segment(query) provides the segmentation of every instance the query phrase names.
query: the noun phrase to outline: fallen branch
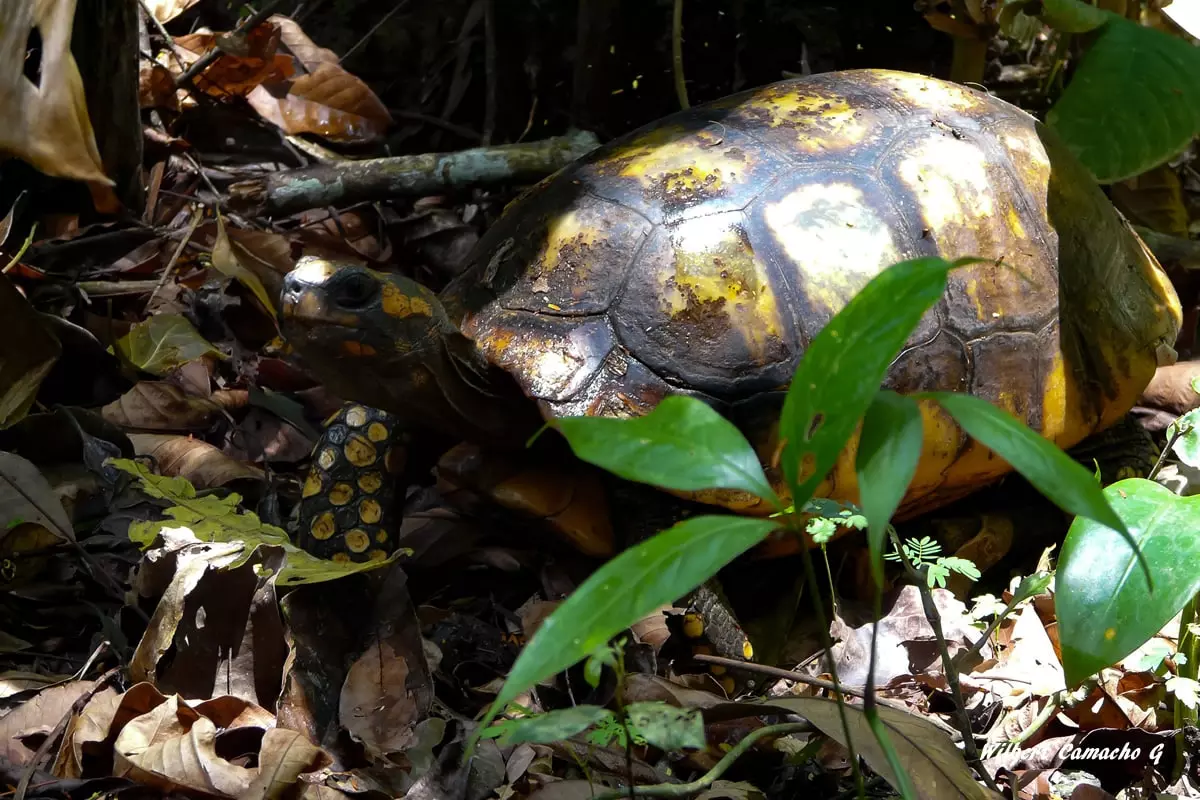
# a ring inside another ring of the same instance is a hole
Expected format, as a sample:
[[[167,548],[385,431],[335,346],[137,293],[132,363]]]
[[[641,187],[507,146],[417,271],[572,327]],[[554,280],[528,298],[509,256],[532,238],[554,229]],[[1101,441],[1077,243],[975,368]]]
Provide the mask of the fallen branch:
[[[585,131],[531,143],[475,148],[452,153],[430,154],[341,162],[278,172],[250,180],[240,181],[229,186],[229,208],[249,214],[282,215],[311,209],[410,196],[422,196],[452,189],[480,188],[508,183],[536,182],[596,148],[599,143],[595,135]]]

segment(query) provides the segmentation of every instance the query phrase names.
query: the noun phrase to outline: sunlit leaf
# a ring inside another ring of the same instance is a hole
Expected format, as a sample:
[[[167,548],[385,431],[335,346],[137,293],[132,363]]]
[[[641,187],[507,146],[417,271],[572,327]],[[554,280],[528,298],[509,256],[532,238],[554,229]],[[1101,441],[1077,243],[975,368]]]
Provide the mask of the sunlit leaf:
[[[183,364],[209,355],[223,357],[219,350],[200,335],[185,316],[177,314],[157,314],[134,326],[115,343],[134,366],[152,374],[163,375]]]
[[[916,471],[923,446],[923,421],[919,407],[913,399],[888,391],[879,391],[866,413],[856,457],[861,508],[869,523],[870,563],[877,585],[884,586],[883,553],[887,526],[903,498]]]
[[[668,396],[648,415],[629,419],[594,417],[567,417],[555,421],[554,426],[564,435],[576,456],[624,478],[670,489],[689,491],[705,489],[739,489],[769,500],[776,498],[755,451],[737,428],[705,403],[687,396]]]
[[[1180,497],[1155,482],[1137,478],[1118,481],[1103,490],[1149,565],[1155,583],[1152,592],[1141,569],[1137,568],[1134,547],[1118,532],[1083,516],[1073,522],[1064,543],[1055,580],[1055,603],[1064,670],[1068,684],[1073,685],[1130,654],[1161,629],[1200,589],[1200,518],[1200,496]]]

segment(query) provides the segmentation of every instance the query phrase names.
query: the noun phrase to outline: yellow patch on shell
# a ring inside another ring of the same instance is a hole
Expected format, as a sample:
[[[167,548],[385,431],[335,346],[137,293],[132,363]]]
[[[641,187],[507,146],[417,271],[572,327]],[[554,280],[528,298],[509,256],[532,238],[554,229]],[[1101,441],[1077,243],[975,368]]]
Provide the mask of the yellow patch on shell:
[[[898,175],[918,199],[925,222],[936,234],[950,225],[967,226],[980,219],[991,217],[995,211],[993,199],[995,187],[988,174],[989,156],[970,141],[947,138],[927,139],[913,143],[907,155],[898,165]]]
[[[337,463],[337,451],[330,447],[322,448],[321,452],[317,458],[317,462],[320,467],[325,470],[331,469]]]
[[[336,523],[332,512],[323,512],[315,517],[311,522],[309,531],[313,538],[319,540],[328,540],[336,531]]]
[[[331,556],[330,560],[337,563],[349,563],[351,560],[348,554],[342,552],[338,552]]]
[[[785,91],[767,89],[761,92],[751,101],[740,106],[747,112],[759,112],[771,128],[789,127],[795,129],[797,148],[807,152],[823,152],[847,149],[864,141],[872,131],[861,119],[861,110],[853,108],[844,97],[831,94],[809,94],[808,90],[790,87]]]
[[[693,613],[689,613],[684,616],[682,628],[684,633],[688,638],[697,639],[703,636],[704,632],[704,625],[703,620],[700,615]]]
[[[388,558],[388,554],[382,550],[377,549],[370,552],[368,558],[371,561],[384,561]]]
[[[767,360],[769,349],[782,338],[783,327],[766,264],[753,250],[740,227],[713,217],[704,217],[683,222],[670,228],[669,235],[674,253],[673,270],[659,272],[659,278],[665,282],[659,294],[671,317],[688,319],[695,314],[715,313],[723,317],[730,328],[739,334],[752,358],[762,364]],[[727,216],[731,220],[741,220],[740,211]]]
[[[942,81],[938,81],[919,75],[897,71],[880,70],[875,73],[875,78],[881,85],[892,89],[899,95],[921,108],[936,111],[941,109],[960,111],[965,111],[979,107],[982,100],[964,88]]]
[[[367,494],[373,494],[381,488],[383,484],[383,478],[381,474],[377,472],[367,472],[358,477],[357,483],[360,490]]]
[[[375,463],[378,455],[375,445],[365,437],[358,434],[352,434],[347,440],[344,446],[344,450],[347,460],[356,467],[366,467]]]
[[[663,126],[643,135],[612,155],[611,160],[623,163],[619,176],[637,179],[645,188],[662,192],[666,199],[676,202],[693,202],[721,195],[732,187],[744,184],[751,174],[747,161],[755,156],[739,148],[723,147],[723,126],[715,122],[700,131],[689,131],[680,125]]]
[[[534,261],[542,274],[555,270],[562,264],[576,271],[587,267],[587,260],[578,258],[580,251],[595,246],[598,240],[600,231],[593,223],[586,219],[576,210],[571,210],[554,217],[548,226],[545,235],[545,243]]]
[[[375,537],[376,542],[382,544],[387,542],[388,538],[388,532],[382,529],[376,532]]]
[[[360,553],[364,552],[370,547],[371,541],[370,536],[363,530],[359,528],[355,528],[346,532],[343,537],[346,548],[351,552],[356,553]]]
[[[382,514],[382,507],[378,501],[369,498],[362,500],[359,504],[359,520],[365,524],[375,524],[380,521]]]
[[[753,647],[748,639],[745,639],[742,646],[743,656],[748,661],[753,659],[754,653]]]
[[[353,427],[360,427],[368,422],[369,416],[367,409],[362,406],[356,405],[348,409],[345,416],[347,424]]]
[[[336,506],[345,506],[353,500],[355,493],[353,487],[347,483],[337,483],[331,489],[328,496],[331,503]]]
[[[422,297],[407,294],[395,284],[390,282],[384,282],[381,289],[382,299],[381,305],[385,313],[395,318],[406,318],[410,316],[431,316],[432,310],[430,303]]]
[[[376,443],[386,441],[389,437],[389,432],[387,426],[379,422],[373,422],[367,429],[367,438],[371,441]]]
[[[894,241],[891,226],[873,211],[860,188],[848,183],[805,184],[763,209],[764,220],[772,234],[806,282],[806,292],[814,306],[821,307],[831,316],[839,310],[883,268],[901,260],[901,254]]]
[[[302,498],[308,498],[318,495],[322,491],[323,483],[319,471],[315,468],[310,468],[304,483],[302,490]]]

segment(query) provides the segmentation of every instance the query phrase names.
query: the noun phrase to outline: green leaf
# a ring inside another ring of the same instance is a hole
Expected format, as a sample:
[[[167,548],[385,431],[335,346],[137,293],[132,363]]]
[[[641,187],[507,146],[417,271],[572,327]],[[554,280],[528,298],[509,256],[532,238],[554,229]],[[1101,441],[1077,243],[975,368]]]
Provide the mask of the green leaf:
[[[165,511],[169,519],[131,522],[128,532],[129,539],[143,549],[149,548],[157,539],[163,528],[185,527],[200,541],[242,544],[241,556],[227,567],[233,569],[245,563],[259,546],[277,546],[284,550],[286,560],[276,580],[278,585],[285,586],[323,582],[382,567],[413,551],[401,548],[385,560],[362,562],[338,562],[314,556],[296,546],[284,530],[264,522],[254,513],[239,508],[240,496],[235,492],[223,497],[212,495],[197,496],[195,487],[185,478],[156,475],[143,462],[124,459],[110,459],[105,463],[139,478],[141,490],[148,495],[172,503]]]
[[[161,376],[183,364],[207,355],[225,357],[195,329],[185,316],[175,314],[159,314],[133,326],[127,334],[115,343],[134,366],[147,372]]]
[[[1195,468],[1200,468],[1200,429],[1198,425],[1200,421],[1200,407],[1187,412],[1172,422],[1166,430],[1167,442],[1173,441],[1172,450],[1179,459],[1188,466]]]
[[[916,715],[886,706],[877,705],[878,717],[905,769],[905,776],[917,790],[917,797],[930,800],[997,800],[997,796],[976,781],[963,756],[952,741],[933,723]],[[854,751],[895,788],[900,788],[903,779],[894,769],[871,729],[862,706],[845,705]],[[804,717],[829,737],[846,746],[845,733],[840,721],[836,701],[823,698],[788,697],[765,700],[762,705],[785,708]]]
[[[596,570],[544,621],[511,668],[509,676],[482,723],[485,727],[520,692],[586,658],[614,636],[654,610],[687,594],[745,551],[762,541],[779,523],[771,520],[721,515],[706,515],[687,519],[625,551]]]
[[[1108,183],[1128,179],[1162,163],[1181,151],[1200,131],[1200,48],[1168,34],[1110,14],[1107,23],[1082,59],[1061,96],[1047,114],[1046,123],[1058,133],[1099,182]]]
[[[924,314],[944,294],[949,270],[975,262],[979,259],[961,259],[953,264],[935,256],[897,263],[872,278],[822,330],[809,345],[791,382],[781,415],[780,436],[785,440],[782,465],[797,505],[802,506],[834,465],[850,437],[879,390],[890,365]]]
[[[497,744],[502,747],[525,743],[550,743],[565,740],[595,724],[599,724],[614,716],[611,711],[595,705],[581,705],[520,718],[501,721],[483,731],[482,738],[499,738]]]
[[[922,395],[935,399],[955,419],[965,432],[1005,460],[1043,494],[1061,508],[1069,513],[1090,518],[1121,531],[1125,531],[1124,524],[1108,502],[1104,492],[1085,468],[1052,443],[1028,427],[1011,414],[976,396],[949,392],[935,392]]]
[[[884,585],[883,557],[886,532],[891,519],[902,500],[916,471],[923,446],[923,422],[919,407],[913,399],[883,389],[877,393],[865,416],[856,458],[861,508],[869,523],[868,538],[871,569],[878,586]]]
[[[704,723],[700,708],[678,708],[662,702],[641,702],[631,704],[625,709],[631,724],[651,745],[668,752],[690,749],[703,749],[706,745]]]
[[[630,419],[595,417],[565,417],[551,423],[564,435],[576,456],[626,479],[675,490],[733,489],[748,492],[782,507],[768,481],[756,452],[737,428],[708,405],[692,397],[673,395],[665,398],[647,415]]]
[[[1039,18],[1048,26],[1065,33],[1084,33],[1095,29],[1105,24],[1114,15],[1079,0],[1030,0],[1040,6]]]
[[[1103,491],[1130,532],[1154,575],[1154,588],[1151,592],[1143,572],[1134,568],[1135,553],[1128,540],[1109,527],[1086,518],[1077,518],[1068,532],[1057,569],[1055,596],[1063,663],[1068,684],[1075,685],[1098,670],[1119,662],[1161,629],[1200,589],[1200,518],[1200,496],[1180,497],[1155,482],[1137,478],[1118,481]]]

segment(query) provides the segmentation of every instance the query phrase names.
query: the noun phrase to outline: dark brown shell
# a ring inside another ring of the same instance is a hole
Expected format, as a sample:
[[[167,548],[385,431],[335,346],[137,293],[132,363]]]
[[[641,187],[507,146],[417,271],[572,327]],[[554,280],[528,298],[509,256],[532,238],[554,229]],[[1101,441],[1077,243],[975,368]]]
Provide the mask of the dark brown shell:
[[[507,369],[548,416],[641,414],[668,393],[689,392],[711,399],[740,421],[764,456],[772,449],[779,400],[808,344],[835,313],[880,270],[897,261],[923,256],[978,256],[991,262],[953,272],[945,296],[924,319],[888,375],[888,386],[900,391],[967,390],[1011,411],[1065,448],[1127,411],[1156,366],[1155,347],[1173,342],[1178,323],[1178,301],[1152,258],[1075,159],[1029,115],[980,91],[916,75],[874,70],[823,74],[770,85],[679,113],[608,144],[534,188],[511,207],[476,249],[477,259],[443,299],[487,359]],[[968,489],[1007,470],[932,406],[926,406],[927,449],[912,494]],[[853,460],[836,468],[824,494],[853,495]]]

